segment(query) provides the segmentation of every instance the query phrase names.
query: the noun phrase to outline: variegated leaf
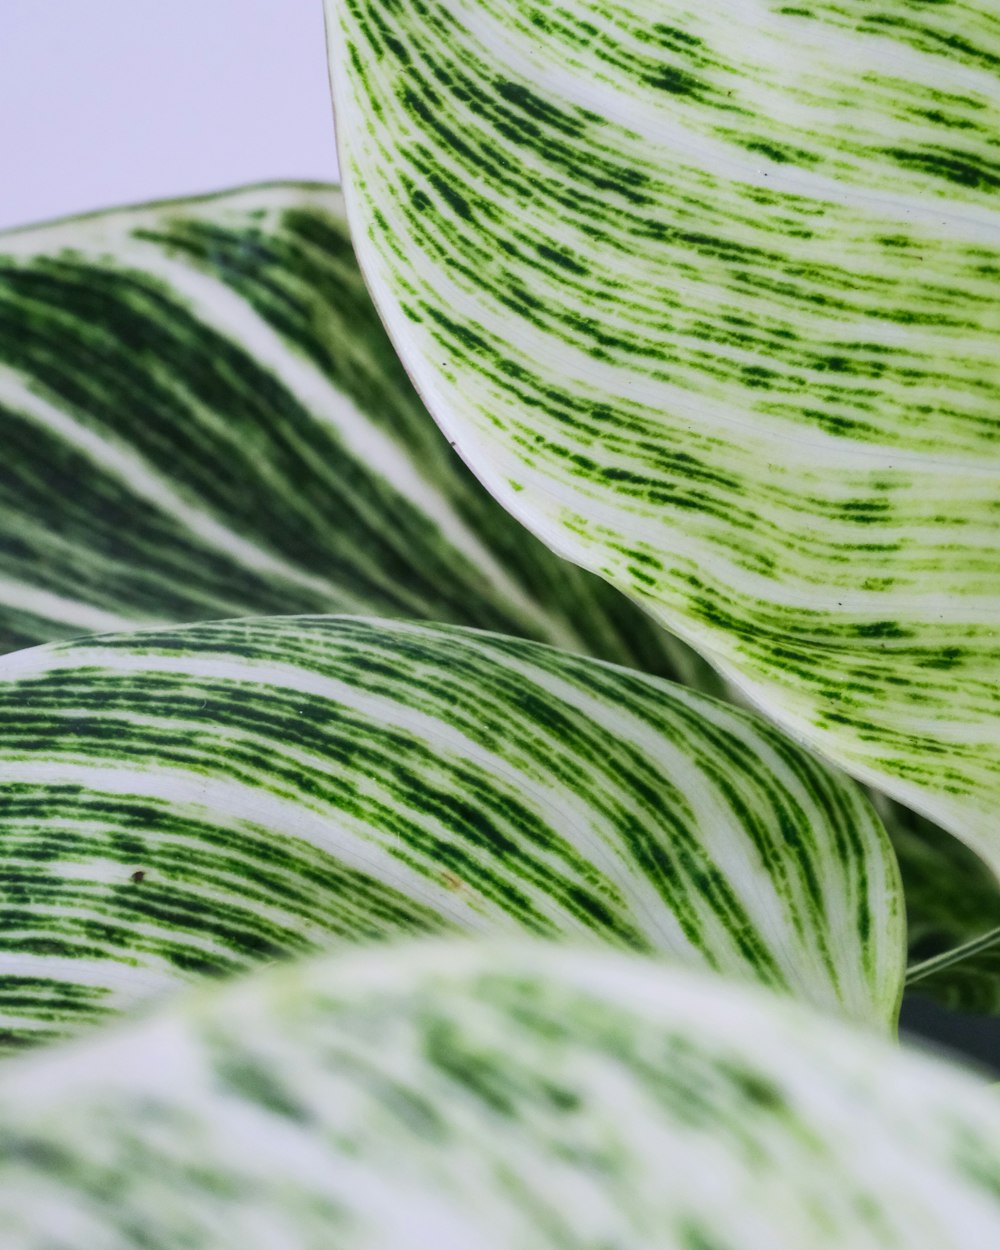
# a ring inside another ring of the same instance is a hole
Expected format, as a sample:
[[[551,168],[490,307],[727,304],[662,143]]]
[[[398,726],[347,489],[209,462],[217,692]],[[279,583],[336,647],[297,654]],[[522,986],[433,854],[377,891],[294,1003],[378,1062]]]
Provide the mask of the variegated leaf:
[[[620,953],[462,942],[385,948],[276,969],[190,1000],[129,1027],[9,1063],[0,1072],[0,1233],[6,1250],[175,1250],[384,1249],[543,1250],[845,1250],[962,1250],[1000,1240],[1000,1100],[985,1084],[932,1059],[911,1055],[774,995]]]
[[[881,823],[857,787],[820,764],[756,716],[646,675],[523,641],[449,627],[322,617],[233,621],[54,644],[0,658],[0,1028],[9,1047],[70,1031],[197,976],[227,974],[259,962],[342,942],[429,931],[516,932],[657,952],[765,983],[884,1029],[893,1027],[902,985],[904,917],[896,864]]]
[[[1000,471],[1000,211],[1000,20],[993,0],[916,3],[641,0],[564,0],[327,0],[341,161],[362,266],[399,353],[433,413],[499,500],[555,549],[627,590],[718,665],[784,726],[853,772],[951,829],[1000,870]]]
[[[328,606],[418,615],[514,630],[684,678],[711,693],[724,688],[711,669],[656,629],[600,582],[552,558],[479,489],[435,431],[395,359],[362,288],[346,235],[340,194],[334,188],[283,186],[97,215],[5,236],[0,248],[0,399],[8,450],[8,468],[0,477],[0,646],[6,647],[135,619]],[[236,459],[225,421],[232,414],[253,453]],[[385,435],[398,439],[396,474],[385,475]],[[302,545],[307,504],[316,521],[308,552]],[[322,570],[328,584],[307,590],[302,579]],[[225,382],[218,378],[217,357],[228,361]]]
[[[504,513],[461,464],[418,401],[379,324],[353,257],[337,188],[284,185],[96,215],[0,236],[0,422],[5,446],[0,476],[0,649],[148,622],[177,622],[249,614],[336,611],[435,619],[533,637],[668,675],[713,682],[709,669],[596,578],[558,560]]]

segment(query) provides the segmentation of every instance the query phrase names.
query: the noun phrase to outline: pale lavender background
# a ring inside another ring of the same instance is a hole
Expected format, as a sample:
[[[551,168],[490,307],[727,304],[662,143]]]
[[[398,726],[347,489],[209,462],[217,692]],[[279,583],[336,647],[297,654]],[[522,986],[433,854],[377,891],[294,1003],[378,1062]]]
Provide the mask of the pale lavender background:
[[[276,178],[336,179],[337,168],[324,45],[322,0],[0,0],[0,229],[117,204],[202,192]]]

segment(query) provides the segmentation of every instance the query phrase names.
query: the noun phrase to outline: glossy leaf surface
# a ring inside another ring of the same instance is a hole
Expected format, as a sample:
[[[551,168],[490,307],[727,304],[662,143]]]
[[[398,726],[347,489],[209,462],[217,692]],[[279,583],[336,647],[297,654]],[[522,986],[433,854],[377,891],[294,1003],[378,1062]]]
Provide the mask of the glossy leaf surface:
[[[893,1027],[904,973],[903,916],[897,869],[883,828],[859,789],[797,748],[760,718],[660,680],[532,643],[455,628],[336,618],[304,617],[234,621],[55,644],[0,658],[0,901],[0,1028],[9,1047],[65,1033],[201,976],[222,974],[328,945],[433,931],[522,932],[663,954],[771,985],[886,1030]]]
[[[692,5],[680,0],[569,0],[556,6],[525,0],[328,0],[341,164],[362,267],[398,350],[433,414],[499,500],[554,548],[631,593],[729,674],[767,713],[851,771],[951,829],[1000,870],[1000,597],[998,406],[1000,400],[999,23],[992,0],[949,0],[876,9],[866,0],[794,5],[768,0]]]

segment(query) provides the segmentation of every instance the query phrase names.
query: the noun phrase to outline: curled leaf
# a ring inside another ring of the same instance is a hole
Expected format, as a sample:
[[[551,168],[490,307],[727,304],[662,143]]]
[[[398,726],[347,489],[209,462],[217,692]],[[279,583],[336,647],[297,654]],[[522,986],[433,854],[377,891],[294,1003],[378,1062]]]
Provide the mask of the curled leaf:
[[[997,211],[1000,32],[993,0],[874,7],[866,0],[797,4],[752,0],[727,3],[480,0],[340,0],[327,6],[341,162],[362,267],[395,344],[431,411],[496,497],[555,550],[602,575],[643,603],[789,730],[855,774],[946,826],[1000,871],[1000,542],[998,406],[1000,395],[1000,216]]]

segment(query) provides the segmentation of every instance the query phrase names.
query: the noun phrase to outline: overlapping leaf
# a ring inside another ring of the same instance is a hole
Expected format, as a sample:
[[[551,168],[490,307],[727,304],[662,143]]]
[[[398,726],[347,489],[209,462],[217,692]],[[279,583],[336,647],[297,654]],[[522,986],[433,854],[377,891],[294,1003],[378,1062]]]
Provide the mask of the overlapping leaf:
[[[784,725],[851,770],[953,830],[1000,870],[996,814],[1000,801],[1000,408],[1000,141],[1000,23],[992,0],[955,0],[874,8],[867,0],[826,3],[565,0],[327,0],[342,164],[362,265],[398,350],[434,414],[497,498],[560,552],[611,579],[713,659]]]
[[[651,677],[527,642],[448,627],[321,617],[234,621],[49,645],[0,659],[0,899],[0,1029],[11,1047],[69,1031],[197,976],[219,974],[330,944],[425,931],[520,931],[666,954],[769,984],[884,1029],[894,1023],[902,983],[904,918],[896,865],[882,826],[857,788],[795,747],[758,717]]]
[[[276,1247],[462,1247],[471,1250],[589,1250],[596,1245],[671,1250],[961,1250],[1000,1239],[1000,1103],[985,1085],[936,1061],[906,1054],[778,997],[628,955],[531,945],[417,943],[270,971],[109,1034],[8,1064],[0,1073],[0,1230],[7,1250],[177,1250],[272,1250]]]
[[[666,637],[606,586],[549,555],[481,490],[434,429],[394,356],[363,289],[347,239],[340,194],[333,188],[276,185],[213,198],[114,212],[9,235],[0,242],[0,386],[8,460],[0,476],[0,646],[11,646],[132,620],[328,607],[419,616],[516,631],[672,675],[716,694],[724,689],[714,672],[675,640]],[[908,902],[922,957],[950,934],[969,936],[967,907],[946,911],[918,888]],[[933,982],[946,997],[958,993],[953,972]]]
[[[505,513],[460,463],[419,402],[385,337],[354,261],[337,188],[288,185],[110,213],[0,237],[0,421],[5,445],[0,475],[0,649],[145,622],[177,622],[249,614],[338,611],[434,619],[526,635],[662,673],[713,681],[707,668],[601,582],[555,558]]]

